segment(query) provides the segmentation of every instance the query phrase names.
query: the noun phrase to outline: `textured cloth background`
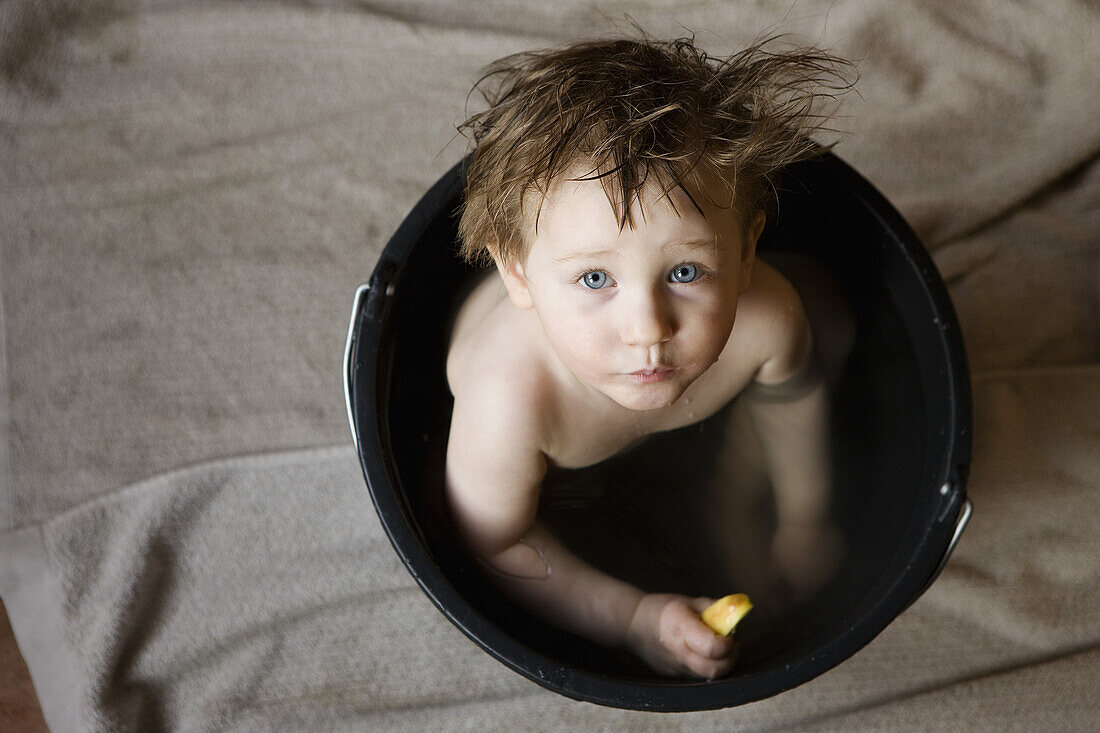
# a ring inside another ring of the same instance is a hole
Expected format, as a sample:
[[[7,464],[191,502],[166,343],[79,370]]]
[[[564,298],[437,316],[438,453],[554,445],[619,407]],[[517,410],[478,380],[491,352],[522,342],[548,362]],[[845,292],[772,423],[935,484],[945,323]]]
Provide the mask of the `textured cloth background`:
[[[1098,715],[1100,410],[1099,125],[1100,14],[1090,2],[677,2],[220,2],[9,0],[0,7],[0,590],[52,729],[365,729],[630,729],[1042,727],[1087,729]],[[917,229],[949,283],[966,338],[975,386],[974,520],[940,582],[867,648],[823,677],[771,700],[727,711],[667,716],[608,710],[559,698],[506,670],[460,636],[415,587],[382,535],[350,449],[349,444],[340,385],[340,358],[352,294],[406,211],[466,149],[454,131],[478,68],[504,53],[611,32],[627,13],[656,36],[692,31],[712,53],[732,52],[764,31],[789,31],[857,60],[863,79],[841,105],[839,154],[878,186]]]

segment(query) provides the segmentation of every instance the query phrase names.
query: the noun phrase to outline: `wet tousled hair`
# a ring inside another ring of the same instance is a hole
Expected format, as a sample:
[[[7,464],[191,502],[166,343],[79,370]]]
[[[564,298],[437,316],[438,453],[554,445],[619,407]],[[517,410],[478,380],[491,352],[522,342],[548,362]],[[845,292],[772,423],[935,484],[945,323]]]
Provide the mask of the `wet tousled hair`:
[[[847,62],[818,49],[769,50],[778,39],[767,39],[727,58],[710,57],[696,46],[693,37],[662,41],[645,38],[583,42],[556,49],[518,53],[493,62],[474,86],[490,106],[458,126],[475,144],[465,166],[466,189],[459,227],[462,256],[475,263],[524,261],[527,253],[525,205],[534,191],[544,199],[552,184],[579,166],[588,171],[573,180],[600,179],[621,228],[632,224],[631,204],[653,175],[666,196],[675,186],[683,189],[699,209],[685,182],[719,179],[742,217],[755,209],[768,209],[782,167],[817,154],[823,149],[808,136],[826,129],[819,103],[850,87]]]

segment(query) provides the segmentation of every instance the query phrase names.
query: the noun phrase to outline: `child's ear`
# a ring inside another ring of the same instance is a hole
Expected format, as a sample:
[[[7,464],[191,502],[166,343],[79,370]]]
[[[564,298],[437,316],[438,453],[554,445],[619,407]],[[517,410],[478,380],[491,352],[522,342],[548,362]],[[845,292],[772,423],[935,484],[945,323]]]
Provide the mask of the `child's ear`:
[[[495,263],[505,285],[510,300],[518,309],[529,309],[533,307],[533,303],[522,263],[512,259],[507,265],[501,259],[494,257]]]
[[[752,271],[755,260],[755,253],[757,242],[763,231],[766,221],[766,216],[762,210],[756,210],[752,214],[749,224],[745,229],[745,238],[741,255],[741,262],[739,292],[743,293],[750,288]]]

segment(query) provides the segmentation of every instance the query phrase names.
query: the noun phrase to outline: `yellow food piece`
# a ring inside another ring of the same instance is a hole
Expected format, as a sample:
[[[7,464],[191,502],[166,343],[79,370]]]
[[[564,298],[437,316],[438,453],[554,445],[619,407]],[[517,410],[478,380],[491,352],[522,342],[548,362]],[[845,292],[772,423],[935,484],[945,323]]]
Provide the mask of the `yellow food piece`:
[[[746,594],[732,594],[718,600],[702,612],[702,619],[705,624],[720,635],[729,635],[733,633],[734,629],[739,622],[749,611],[753,606]]]

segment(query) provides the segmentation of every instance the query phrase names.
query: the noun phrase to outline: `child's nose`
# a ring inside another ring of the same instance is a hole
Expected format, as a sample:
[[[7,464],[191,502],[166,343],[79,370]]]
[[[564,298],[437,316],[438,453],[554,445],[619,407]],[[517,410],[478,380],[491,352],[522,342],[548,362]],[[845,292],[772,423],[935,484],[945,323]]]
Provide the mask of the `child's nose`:
[[[628,310],[622,323],[622,341],[628,345],[647,348],[671,339],[675,330],[672,313],[664,299],[655,294],[650,293],[638,296]]]

